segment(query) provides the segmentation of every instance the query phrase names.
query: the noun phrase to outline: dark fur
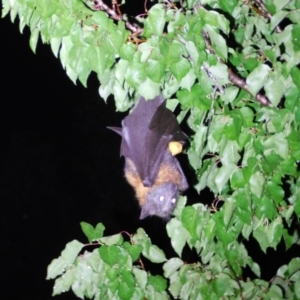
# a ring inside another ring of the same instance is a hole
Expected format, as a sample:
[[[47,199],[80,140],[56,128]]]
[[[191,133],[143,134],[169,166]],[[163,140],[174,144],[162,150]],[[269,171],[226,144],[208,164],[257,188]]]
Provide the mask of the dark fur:
[[[121,151],[121,155],[126,158],[125,175],[127,180],[135,190],[140,205],[142,209],[140,218],[142,219],[150,215],[157,215],[168,220],[175,207],[179,193],[187,189],[188,185],[185,176],[177,159],[171,153],[168,148],[169,142],[173,141],[182,142],[186,139],[186,135],[182,132],[175,117],[172,112],[165,107],[165,101],[161,95],[154,99],[147,101],[143,98],[141,98],[132,113],[122,121],[122,128],[108,127],[118,133],[122,136]]]

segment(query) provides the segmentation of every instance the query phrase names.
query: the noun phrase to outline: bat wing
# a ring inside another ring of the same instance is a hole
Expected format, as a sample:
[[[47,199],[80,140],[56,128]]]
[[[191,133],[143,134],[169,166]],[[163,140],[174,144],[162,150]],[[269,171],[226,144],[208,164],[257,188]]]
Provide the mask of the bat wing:
[[[153,100],[147,101],[143,98],[141,98],[132,113],[122,121],[122,129],[114,128],[110,128],[122,135],[121,154],[122,156],[129,157],[133,162],[145,186],[152,186],[158,173],[160,165],[163,161],[165,151],[167,151],[168,143],[171,141],[184,141],[187,137],[181,130],[175,117],[171,111],[166,108],[166,103],[162,95],[160,95]]]

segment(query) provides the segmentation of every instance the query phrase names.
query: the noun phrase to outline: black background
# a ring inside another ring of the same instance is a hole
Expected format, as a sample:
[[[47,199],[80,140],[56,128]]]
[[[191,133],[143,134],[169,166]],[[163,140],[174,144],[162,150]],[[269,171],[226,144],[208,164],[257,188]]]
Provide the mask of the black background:
[[[17,22],[12,25],[8,16],[0,20],[1,53],[0,66],[0,123],[0,228],[1,232],[0,253],[0,283],[2,299],[53,299],[51,295],[54,281],[45,281],[46,269],[51,260],[59,255],[66,243],[74,239],[87,242],[81,231],[79,223],[83,220],[94,225],[102,221],[106,227],[106,234],[113,234],[125,230],[133,234],[138,227],[144,227],[155,244],[165,249],[167,253],[172,253],[165,232],[165,223],[157,218],[149,218],[139,222],[139,209],[133,193],[123,177],[123,160],[119,158],[120,137],[105,128],[108,126],[119,126],[122,118],[127,114],[116,113],[112,98],[106,103],[99,98],[97,77],[93,74],[89,80],[87,89],[78,84],[74,85],[64,71],[59,60],[52,53],[48,45],[38,44],[36,56],[29,48],[29,33],[27,27],[22,36],[19,31]],[[267,256],[262,254],[256,242],[245,243],[254,260],[263,266],[263,277],[268,280],[274,275],[278,267],[290,260],[282,244],[278,253],[269,248]],[[58,299],[78,299],[70,292],[56,297]],[[202,194],[200,201],[207,202],[206,196]],[[199,202],[199,197],[191,190],[195,200]]]

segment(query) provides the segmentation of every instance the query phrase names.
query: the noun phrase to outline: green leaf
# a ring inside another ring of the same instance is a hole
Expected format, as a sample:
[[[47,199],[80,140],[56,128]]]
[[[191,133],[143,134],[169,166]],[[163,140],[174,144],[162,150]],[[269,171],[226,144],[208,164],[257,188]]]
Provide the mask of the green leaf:
[[[229,83],[228,74],[228,68],[225,64],[218,62],[217,63],[209,67],[209,71],[214,79],[215,80],[219,83],[219,84],[224,85]],[[236,89],[233,87],[229,87],[231,88],[225,89],[225,95],[221,98],[226,102],[230,102],[234,100],[233,97],[235,97],[237,94],[238,90],[234,90]]]
[[[61,38],[53,37],[51,38],[50,39],[50,44],[53,54],[54,52],[55,57],[59,58],[58,57],[58,54],[60,49],[62,40]]]
[[[111,31],[107,38],[111,45],[114,50],[114,53],[118,53],[124,42],[124,37],[126,41],[126,36],[123,36],[123,32],[120,31],[115,28],[113,31]]]
[[[142,245],[143,249],[147,251],[148,251],[151,244],[151,240],[150,239],[144,230],[145,229],[139,228],[138,228],[137,232],[132,238],[133,243],[137,244]]]
[[[166,20],[165,10],[162,4],[157,4],[153,6],[152,6],[150,10],[148,12],[148,17],[145,22],[144,33],[145,37],[149,37],[154,34],[154,35],[161,36],[163,32]]]
[[[139,259],[141,252],[142,254],[143,247],[141,245],[135,244],[131,244],[127,242],[126,241],[123,245],[124,247],[129,253],[132,258],[133,263],[134,262]]]
[[[225,93],[221,95],[221,99],[227,104],[233,102],[236,98],[237,95],[239,91],[239,88],[232,86],[228,87],[226,87],[224,91]],[[228,78],[228,72],[227,74],[223,74],[227,76]],[[226,70],[227,72],[227,67]]]
[[[148,280],[147,273],[146,271],[139,269],[135,267],[133,269],[133,273],[139,286],[143,289],[145,288]]]
[[[275,135],[264,143],[264,147],[268,148],[268,142],[270,142],[270,147],[273,142],[274,142],[277,153],[284,159],[288,160],[289,150],[289,146],[286,137],[285,133],[281,132]]]
[[[181,218],[182,224],[189,232],[191,235],[192,236],[196,238],[197,236],[196,230],[199,222],[197,210],[193,207],[192,206],[188,206],[183,209]]]
[[[275,248],[281,239],[282,237],[282,230],[283,226],[282,225],[282,221],[281,217],[278,217],[268,226],[266,232],[266,236],[268,240],[269,244]]]
[[[266,233],[265,235],[264,229],[262,225],[261,225],[253,231],[253,235],[254,237],[258,242],[262,250],[262,251],[266,252],[266,248],[270,245],[269,244],[267,240]]]
[[[219,5],[221,9],[230,14],[231,14],[236,6],[237,6],[238,0],[218,0]]]
[[[238,28],[234,31],[234,35],[235,39],[237,42],[237,43],[242,44],[244,40],[245,34],[245,29],[240,27]]]
[[[98,223],[95,228],[90,224],[85,222],[81,222],[80,225],[83,232],[86,236],[88,239],[90,243],[94,240],[98,239],[102,237],[103,237],[103,233],[105,229],[104,225],[102,223]]]
[[[165,72],[166,66],[164,59],[155,60],[149,59],[147,62],[145,72],[146,70],[146,74],[153,82],[160,83],[163,76]]]
[[[300,25],[298,24],[293,24],[292,35],[292,42],[294,46],[294,50],[295,52],[300,51]]]
[[[228,284],[223,278],[217,278],[212,280],[212,288],[214,292],[215,292],[219,299],[221,299],[223,296],[226,290],[227,290]]]
[[[300,217],[300,196],[298,195],[297,194],[296,200],[294,204],[294,209],[297,216]]]
[[[135,63],[128,65],[128,67],[125,75],[126,81],[131,87],[135,89],[146,79],[145,64],[139,63]]]
[[[242,62],[246,70],[247,70],[251,72],[259,65],[259,60],[258,62],[257,58],[249,57],[249,58],[245,60]]]
[[[84,246],[85,245],[76,240],[74,240],[68,243],[67,242],[65,249],[61,252],[61,256],[66,262],[70,264],[74,263],[75,260],[80,252]]]
[[[300,71],[298,67],[293,67],[290,72],[290,74],[292,78],[295,85],[297,86],[298,90],[294,91],[294,95],[296,93],[297,97],[299,95],[300,87]]]
[[[127,300],[132,299],[132,296],[134,292],[135,286],[135,279],[132,273],[128,270],[122,270],[120,278],[120,282],[118,290],[118,294],[121,299]]]
[[[271,174],[278,168],[279,164],[281,161],[282,160],[280,156],[276,154],[273,153],[269,155],[262,157],[264,158],[261,163],[261,165],[265,173],[270,174]]]
[[[61,256],[56,259],[52,260],[50,264],[47,269],[47,279],[53,279],[59,275],[60,275],[65,272],[66,268],[72,264],[73,264],[79,253],[83,247],[84,245],[76,240],[74,240],[66,244],[65,249],[61,252]]]
[[[120,250],[117,246],[113,245],[109,246],[104,246],[104,245],[99,248],[99,252],[100,256],[104,262],[110,266],[113,266],[118,263],[119,260],[122,254]]]
[[[295,282],[294,288],[295,294],[298,299],[300,298],[300,281],[299,280]]]
[[[254,172],[255,173],[258,169],[258,161],[256,157],[249,157],[247,160],[247,166],[242,169],[244,178],[247,183]]]
[[[232,188],[242,188],[244,187],[246,183],[244,178],[242,169],[238,168],[236,168],[236,169],[231,177],[230,181],[231,183]]]
[[[74,283],[76,279],[75,274],[76,271],[75,268],[70,268],[72,269],[69,269],[60,277],[56,279],[54,284],[52,297],[53,296],[60,294],[69,290],[70,288]]]
[[[125,282],[121,281],[119,284],[118,291],[118,295],[120,298],[121,299],[128,300],[132,299],[132,295],[133,295],[135,289],[134,286],[129,285]]]
[[[273,31],[278,24],[286,17],[289,12],[284,10],[281,10],[279,11],[271,17],[270,27],[271,28],[269,29]]]
[[[91,46],[87,49],[86,53],[88,61],[89,59],[90,68],[97,73],[102,74],[105,72],[106,68],[108,68],[110,59],[109,58],[110,54],[107,53],[107,49],[104,48],[106,47],[97,47]]]
[[[274,219],[275,216],[276,218],[277,212],[276,207],[273,201],[266,196],[265,196],[261,199],[261,203],[257,208],[256,212],[258,217],[260,218],[262,217],[266,217],[270,220]],[[259,213],[258,211],[259,209]]]
[[[175,299],[179,297],[179,294],[182,287],[183,283],[181,283],[178,279],[177,277],[176,279],[172,280],[174,281],[170,283],[169,291],[174,298]]]
[[[179,61],[170,65],[170,70],[175,77],[178,81],[182,81],[180,80],[185,77],[189,71],[191,67],[191,66],[187,59],[183,58],[182,57]]]
[[[177,220],[178,219],[173,218],[168,222],[167,227],[167,231],[168,235],[171,239],[171,243],[173,248],[178,255],[181,256],[182,250],[187,241],[190,236],[188,230],[183,227],[182,223]]]
[[[114,235],[108,236],[100,238],[99,241],[107,246],[114,245],[120,245],[122,244],[124,239],[123,238],[122,234],[116,234]],[[100,229],[101,231],[101,228]]]
[[[121,48],[120,49],[120,53],[119,51],[120,58],[124,59],[128,61],[132,62],[134,54],[135,54],[136,50],[136,46],[132,43],[126,43],[128,44],[123,44]]]
[[[190,90],[194,84],[196,79],[196,75],[195,74],[194,69],[190,69],[189,71],[183,79],[181,80],[180,85],[181,88],[184,89]]]
[[[29,42],[30,47],[34,53],[36,52],[36,48],[39,36],[39,34],[40,32],[38,28],[34,28],[36,29],[32,30],[30,37]]]
[[[161,263],[166,261],[167,260],[163,251],[155,245],[151,245],[148,251],[143,250],[142,254],[148,259],[152,262],[155,263]]]
[[[94,233],[94,227],[90,224],[85,222],[81,222],[80,225],[83,232],[86,236],[88,238],[89,242],[92,242]]]
[[[164,274],[165,277],[170,278],[170,276],[174,274],[180,267],[184,265],[184,262],[179,258],[175,258],[177,257],[173,258],[172,258],[166,262],[163,266]]]
[[[193,61],[195,63],[197,63],[198,62],[199,54],[198,50],[194,42],[190,41],[187,41],[185,45],[186,46],[186,50],[187,50],[190,57]]]
[[[251,177],[249,182],[251,191],[255,196],[260,197],[262,193],[264,187],[265,181],[265,180],[261,172],[255,172]]]
[[[219,169],[215,177],[215,183],[217,187],[219,193],[221,193],[223,189],[227,183],[231,176],[232,172],[236,169],[236,165],[233,163],[228,162],[220,168]]]
[[[60,257],[56,259],[53,259],[51,263],[48,265],[47,270],[47,275],[46,279],[53,279],[62,274],[69,265],[69,263],[65,261],[62,257]]]
[[[205,31],[206,29],[208,33],[213,47],[215,51],[222,59],[226,61],[227,59],[227,54],[228,50],[227,45],[225,40],[220,33],[217,33],[211,26],[206,24],[205,27]]]
[[[2,3],[2,12],[1,17],[4,18],[10,11],[11,7],[9,5],[8,1],[6,1],[8,3],[4,3],[6,2],[4,1],[2,1],[3,5]],[[21,29],[20,31],[22,32]]]
[[[169,47],[167,48],[168,52],[164,53],[161,54],[163,54],[166,61],[167,66],[169,66],[176,63],[182,59],[182,55],[184,54],[183,47],[179,44],[175,42],[173,42],[167,46]]]
[[[233,121],[229,121],[224,128],[224,133],[227,139],[232,140],[238,141],[238,139],[240,135],[242,125],[242,121],[239,115],[234,113],[231,114],[232,120]]]
[[[227,226],[231,220],[233,216],[233,213],[236,207],[234,199],[229,197],[230,198],[227,198],[223,207],[222,207],[224,210],[224,224]]]
[[[225,146],[222,151],[220,157],[221,155],[221,161],[223,165],[227,165],[229,163],[237,163],[240,159],[238,143],[235,141],[233,141],[227,140]]]
[[[291,176],[296,176],[297,172],[295,161],[295,159],[291,157],[289,159],[285,160],[280,163],[279,167],[284,174],[293,175]]]
[[[288,229],[283,229],[283,237],[286,249],[287,250],[291,248],[295,242],[294,237],[290,236],[287,230]]]
[[[146,80],[138,86],[137,91],[138,93],[146,99],[153,99],[160,94],[160,84],[153,82],[151,79],[147,78],[146,79]]]
[[[278,79],[272,80],[274,79],[270,79],[265,83],[264,87],[266,94],[266,95],[273,105],[274,106],[276,107],[279,103],[285,91],[285,86],[282,81],[282,79]]]
[[[116,279],[120,272],[120,269],[119,268],[111,267],[113,268],[108,268],[105,273],[107,277],[110,281],[112,281],[116,280]]]
[[[187,197],[179,196],[176,206],[173,212],[173,215],[176,216],[180,216],[185,206],[187,201]]]
[[[109,283],[105,285],[105,289],[107,286],[109,290],[109,292],[116,293],[118,291],[120,283],[119,280],[113,280],[115,281],[110,281]],[[84,297],[79,297],[82,298]]]
[[[269,65],[261,64],[252,71],[248,76],[246,80],[246,82],[251,93],[251,94],[255,96],[260,90],[264,85],[268,78],[268,77],[270,69]]]
[[[298,257],[296,257],[294,258],[290,261],[288,265],[288,269],[290,276],[294,274],[295,273],[300,270],[300,258]]]
[[[213,218],[215,221],[215,223],[216,227],[215,232],[219,240],[226,246],[234,241],[234,240],[236,236],[234,232],[230,230],[227,230],[226,226],[225,228],[224,220],[223,211],[222,211],[217,214],[214,214]],[[215,252],[222,251],[223,253],[223,249],[218,249],[216,247]],[[221,255],[219,252],[218,255]]]
[[[284,197],[284,191],[282,187],[271,181],[269,181],[267,185],[268,189],[269,192],[272,198],[275,202],[278,206],[283,199]]]
[[[166,279],[159,275],[154,276],[150,275],[148,278],[148,284],[154,286],[155,290],[159,292],[161,292],[165,291],[167,287],[167,283]]]
[[[199,17],[203,20],[205,24],[209,24],[213,26],[214,27],[221,29],[225,34],[228,34],[229,32],[229,22],[224,15],[219,13],[215,10],[206,10],[202,8],[200,8],[199,13]],[[204,18],[203,19],[202,14],[204,14]]]

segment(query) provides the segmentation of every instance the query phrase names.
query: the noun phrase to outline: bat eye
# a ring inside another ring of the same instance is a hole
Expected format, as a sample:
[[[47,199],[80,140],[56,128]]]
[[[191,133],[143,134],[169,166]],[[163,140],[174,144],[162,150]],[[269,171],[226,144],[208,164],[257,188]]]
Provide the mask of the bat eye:
[[[159,199],[161,201],[165,200],[164,199],[164,196],[160,196]]]
[[[176,203],[176,199],[174,198],[172,198],[171,201],[172,204],[175,204]]]

